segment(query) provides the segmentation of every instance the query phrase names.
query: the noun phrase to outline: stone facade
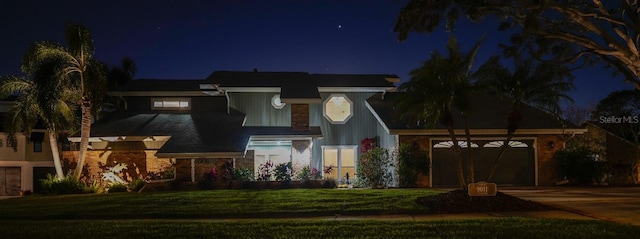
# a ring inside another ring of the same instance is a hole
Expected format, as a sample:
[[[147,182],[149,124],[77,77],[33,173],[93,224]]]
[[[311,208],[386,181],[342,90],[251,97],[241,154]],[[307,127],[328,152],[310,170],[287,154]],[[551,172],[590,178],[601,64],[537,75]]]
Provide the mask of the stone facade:
[[[299,130],[304,131],[309,130],[309,105],[307,104],[291,104],[291,126],[293,130]]]

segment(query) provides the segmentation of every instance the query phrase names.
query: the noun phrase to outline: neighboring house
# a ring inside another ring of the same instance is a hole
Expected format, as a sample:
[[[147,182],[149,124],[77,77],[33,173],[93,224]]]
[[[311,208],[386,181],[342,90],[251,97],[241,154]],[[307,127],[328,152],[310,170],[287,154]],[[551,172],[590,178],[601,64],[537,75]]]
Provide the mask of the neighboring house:
[[[39,179],[45,179],[47,174],[55,174],[51,151],[45,129],[36,129],[32,131],[30,135],[26,136],[22,134],[17,134],[17,141],[16,150],[8,143],[4,128],[4,120],[5,114],[13,104],[14,102],[10,100],[0,101],[0,196],[15,195],[19,195],[21,191],[41,192]]]
[[[607,170],[609,175],[608,182],[616,184],[636,184],[640,183],[640,146],[634,143],[628,134],[632,131],[620,124],[605,124],[597,122],[586,122],[584,125],[588,132],[571,141],[572,145],[577,147],[582,146],[586,147],[597,153],[596,157],[600,160],[606,162],[608,166]],[[628,135],[621,135],[622,132]]]
[[[242,72],[216,71],[204,80],[134,80],[118,90],[107,93],[126,101],[125,108],[109,114],[92,125],[91,139],[92,149],[88,155],[86,173],[96,176],[107,167],[120,163],[127,163],[126,178],[145,177],[152,172],[175,169],[175,180],[196,182],[213,169],[220,174],[224,173],[225,165],[232,165],[237,168],[251,168],[257,174],[261,166],[267,162],[277,164],[291,162],[295,171],[307,165],[322,171],[330,166],[333,170],[323,178],[340,180],[353,179],[362,141],[366,138],[375,138],[381,147],[395,149],[402,143],[428,153],[432,166],[431,173],[422,177],[419,186],[446,186],[457,185],[452,157],[447,149],[451,146],[445,128],[425,129],[407,126],[393,109],[395,84],[399,79],[394,75],[311,74],[302,72]],[[561,148],[570,135],[584,133],[584,129],[565,124],[554,117],[524,104],[522,110],[524,120],[500,166],[494,181],[500,184],[523,185],[550,185],[561,179],[556,162],[551,160],[554,153]],[[510,104],[492,97],[480,96],[474,98],[475,113],[470,118],[472,129],[478,179],[485,176],[506,133],[504,118]],[[65,151],[64,157],[73,162],[77,156],[78,151]],[[461,120],[457,119],[456,131],[463,142]],[[77,143],[80,138],[74,137],[70,140]]]

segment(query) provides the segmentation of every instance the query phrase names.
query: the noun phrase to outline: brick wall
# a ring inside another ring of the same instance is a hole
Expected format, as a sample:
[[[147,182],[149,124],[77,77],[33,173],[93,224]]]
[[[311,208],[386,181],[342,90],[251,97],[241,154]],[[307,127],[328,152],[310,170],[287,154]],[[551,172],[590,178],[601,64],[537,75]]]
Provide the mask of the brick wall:
[[[426,153],[427,157],[429,155],[430,145],[430,136],[412,136],[400,135],[399,140],[400,145],[406,145],[412,148],[417,151],[421,151],[421,153]],[[430,175],[420,174],[417,181],[415,186],[419,187],[430,187],[431,179]],[[414,148],[415,145],[418,148]]]
[[[127,168],[121,172],[123,179],[130,181],[137,178],[145,178],[148,172],[156,172],[169,170],[172,165],[170,159],[166,158],[159,159],[154,156],[156,151],[152,150],[135,150],[127,151],[97,150],[95,151],[88,151],[85,161],[85,165],[83,169],[83,176],[89,178],[99,178],[103,172],[120,163],[126,164]],[[79,151],[63,151],[64,171],[71,172],[75,169],[79,155]]]
[[[562,177],[559,166],[559,162],[552,159],[555,153],[563,148],[564,136],[562,135],[538,135],[536,149],[537,149],[538,169],[538,186],[546,186],[555,185],[556,181],[562,180]],[[553,141],[553,147],[550,146]]]
[[[307,104],[292,104],[291,107],[291,126],[293,130],[309,130],[309,105]]]

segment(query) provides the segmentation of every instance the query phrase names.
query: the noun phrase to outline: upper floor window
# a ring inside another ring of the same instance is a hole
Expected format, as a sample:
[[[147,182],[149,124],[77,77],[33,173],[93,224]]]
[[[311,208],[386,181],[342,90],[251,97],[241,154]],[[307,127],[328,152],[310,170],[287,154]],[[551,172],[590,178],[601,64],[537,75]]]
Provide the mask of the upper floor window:
[[[189,110],[191,107],[191,103],[190,98],[152,98],[151,101],[151,108],[154,110]]]
[[[347,122],[353,115],[353,103],[346,95],[342,94],[332,94],[324,101],[323,106],[323,113],[325,117],[332,123],[337,124],[343,124]]]

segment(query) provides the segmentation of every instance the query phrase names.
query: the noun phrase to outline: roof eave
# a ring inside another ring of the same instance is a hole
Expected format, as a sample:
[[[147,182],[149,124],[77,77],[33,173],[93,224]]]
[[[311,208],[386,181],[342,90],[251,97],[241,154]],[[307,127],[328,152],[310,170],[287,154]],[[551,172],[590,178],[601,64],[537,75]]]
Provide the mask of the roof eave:
[[[515,135],[524,135],[547,134],[582,134],[588,131],[586,129],[576,128],[569,129],[520,129],[515,132]],[[392,129],[388,132],[393,135],[449,135],[449,132],[445,129]],[[506,135],[508,130],[504,129],[470,129],[470,133],[473,135]],[[465,131],[462,129],[456,129],[454,131],[456,135],[464,135]]]
[[[240,158],[244,157],[244,152],[158,152],[155,157],[162,158],[168,158],[185,159],[208,158]]]

